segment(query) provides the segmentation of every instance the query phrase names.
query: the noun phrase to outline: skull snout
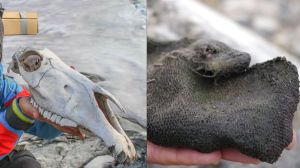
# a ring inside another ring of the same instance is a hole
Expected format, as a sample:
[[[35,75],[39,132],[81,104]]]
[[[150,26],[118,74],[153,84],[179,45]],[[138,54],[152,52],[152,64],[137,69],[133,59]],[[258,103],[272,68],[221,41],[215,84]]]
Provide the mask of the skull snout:
[[[117,140],[117,143],[113,146],[109,147],[109,150],[113,155],[116,160],[117,163],[119,163],[127,165],[131,164],[136,158],[136,152],[132,143],[127,141],[125,137],[120,136]]]

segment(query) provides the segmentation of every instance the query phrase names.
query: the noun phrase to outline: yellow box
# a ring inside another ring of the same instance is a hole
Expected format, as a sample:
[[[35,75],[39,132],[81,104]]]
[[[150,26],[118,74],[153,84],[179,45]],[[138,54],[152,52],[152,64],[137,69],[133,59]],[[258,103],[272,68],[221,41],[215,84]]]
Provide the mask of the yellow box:
[[[3,21],[4,31],[4,35],[34,35],[38,33],[38,14],[35,12],[27,12],[9,11],[4,11],[2,19]]]

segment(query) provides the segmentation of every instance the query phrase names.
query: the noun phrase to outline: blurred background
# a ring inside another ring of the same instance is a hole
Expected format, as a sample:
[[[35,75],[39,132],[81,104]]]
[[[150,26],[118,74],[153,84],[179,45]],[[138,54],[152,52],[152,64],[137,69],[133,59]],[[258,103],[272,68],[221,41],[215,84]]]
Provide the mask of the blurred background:
[[[197,37],[201,38],[206,37],[213,38],[224,42],[235,48],[245,51],[251,54],[252,58],[252,63],[261,62],[279,56],[285,56],[299,68],[300,44],[300,0],[249,0],[245,1],[235,0],[187,0],[183,1],[177,0],[148,0],[147,35],[157,40],[162,41],[177,40],[183,37]],[[280,168],[284,167],[289,168],[300,168],[300,147],[299,143],[290,151],[284,151],[278,161],[274,164],[262,163],[258,165],[247,165],[226,161],[222,161],[218,166],[189,166],[193,168]],[[298,140],[300,133],[300,114],[298,106],[298,110],[295,114],[293,125],[298,135]],[[164,166],[170,168],[184,167],[186,166]],[[153,168],[159,168],[164,167],[157,165],[152,165]]]
[[[248,28],[252,30],[267,40],[275,45],[284,49],[294,55],[300,56],[300,1],[298,0],[252,0],[243,1],[235,0],[200,0],[198,1],[209,6],[213,9],[228,17],[239,24]]]

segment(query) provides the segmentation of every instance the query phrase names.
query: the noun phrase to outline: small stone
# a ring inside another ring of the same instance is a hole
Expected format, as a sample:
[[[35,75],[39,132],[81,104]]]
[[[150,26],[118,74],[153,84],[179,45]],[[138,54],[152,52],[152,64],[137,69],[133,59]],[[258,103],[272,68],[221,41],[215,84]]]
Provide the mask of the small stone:
[[[108,155],[103,155],[105,156],[99,156],[95,158],[85,165],[84,168],[108,168],[113,166],[115,162],[114,158],[112,156]]]
[[[63,157],[66,153],[65,150],[63,146],[56,146],[55,149],[59,155],[63,155]]]

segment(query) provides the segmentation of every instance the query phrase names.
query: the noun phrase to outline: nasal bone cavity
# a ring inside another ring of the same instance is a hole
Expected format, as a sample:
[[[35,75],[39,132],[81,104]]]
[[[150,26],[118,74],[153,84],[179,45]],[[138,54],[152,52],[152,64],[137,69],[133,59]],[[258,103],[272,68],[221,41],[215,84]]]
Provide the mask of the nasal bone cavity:
[[[74,89],[68,84],[65,84],[64,87],[65,92],[72,94],[74,93]]]

